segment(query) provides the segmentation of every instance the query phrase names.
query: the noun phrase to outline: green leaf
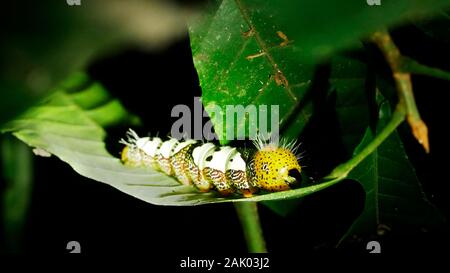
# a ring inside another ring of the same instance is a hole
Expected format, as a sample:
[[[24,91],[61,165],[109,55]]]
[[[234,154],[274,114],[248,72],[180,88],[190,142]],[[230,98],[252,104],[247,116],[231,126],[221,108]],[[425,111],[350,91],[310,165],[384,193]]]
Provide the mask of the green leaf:
[[[53,90],[56,84],[76,71],[86,68],[89,63],[107,53],[111,53],[127,46],[138,46],[151,49],[165,45],[185,30],[185,24],[180,15],[180,10],[164,2],[149,2],[145,0],[138,0],[125,2],[120,0],[112,0],[107,3],[101,0],[82,1],[80,6],[69,6],[65,0],[52,2],[48,1],[10,1],[2,5],[1,26],[0,35],[5,38],[0,45],[0,57],[1,61],[0,70],[0,125],[10,120]]]
[[[227,143],[226,134],[226,129],[233,129],[244,128],[251,122],[246,117],[236,121],[230,116],[225,122],[226,107],[238,105],[253,105],[257,106],[268,105],[270,112],[270,105],[278,105],[280,110],[279,117],[282,122],[287,120],[290,115],[298,111],[300,115],[296,120],[293,132],[287,134],[295,139],[308,120],[310,112],[304,109],[296,109],[310,85],[314,70],[313,66],[302,64],[295,59],[295,53],[289,45],[281,45],[283,39],[277,35],[278,28],[273,22],[266,10],[274,5],[275,1],[266,3],[259,8],[248,8],[243,1],[230,1],[226,0],[210,9],[206,14],[204,20],[191,23],[189,28],[194,61],[199,77],[202,89],[202,100],[206,110],[210,114],[215,130],[223,144]],[[219,105],[223,111],[216,113],[212,110]],[[234,126],[228,122],[232,121],[238,123]]]
[[[450,72],[438,68],[432,67],[422,64],[411,58],[407,57],[403,57],[401,61],[401,67],[402,71],[409,73],[429,76],[446,80],[450,80]]]
[[[405,152],[401,141],[397,132],[394,132],[369,156],[354,169],[349,174],[348,178],[359,181],[366,192],[366,197],[364,210],[341,240],[341,242],[352,235],[365,236],[382,235],[384,231],[403,225],[420,228],[442,221],[442,217],[434,206],[427,200],[412,166]],[[390,118],[390,106],[385,100],[380,107],[379,115],[380,119],[376,130],[377,132],[382,129]],[[355,150],[355,155],[374,138],[374,133],[368,128],[360,144]]]
[[[281,29],[293,40],[294,49],[298,54],[299,59],[306,62],[319,60],[332,54],[341,49],[357,46],[359,39],[364,38],[375,30],[399,24],[414,18],[418,18],[434,12],[439,12],[443,8],[450,6],[450,0],[433,0],[429,1],[415,0],[381,0],[381,6],[368,6],[367,1],[355,0],[340,1],[336,0],[301,0],[297,1],[279,0],[270,5],[266,5],[268,10],[273,17],[276,25]],[[249,2],[248,6],[258,6],[254,3],[259,1],[242,1]]]
[[[310,84],[314,70],[314,63],[330,56],[338,50],[348,47],[360,46],[359,40],[377,29],[404,21],[412,17],[430,13],[450,5],[450,0],[436,0],[428,1],[412,0],[385,1],[379,6],[369,6],[366,1],[356,0],[345,1],[329,0],[322,1],[308,0],[291,1],[287,0],[268,1],[256,0],[218,0],[212,2],[202,18],[191,22],[189,29],[195,66],[198,72],[203,93],[203,102],[207,111],[211,118],[222,144],[227,143],[226,129],[236,132],[254,122],[244,117],[237,120],[229,116],[225,119],[227,105],[257,105],[279,105],[281,125],[287,128],[284,135],[295,138],[300,133],[311,115],[310,105],[303,100]]]
[[[369,123],[369,103],[370,97],[374,95],[369,90],[371,87],[367,85],[367,79],[368,75],[367,66],[363,61],[352,56],[341,55],[337,55],[331,59],[331,73],[329,81],[331,90],[333,91],[336,97],[335,108],[343,143],[347,153],[350,157],[352,152],[359,143],[363,136],[366,128]]]
[[[197,205],[210,203],[225,202],[257,201],[290,199],[304,196],[325,188],[337,183],[341,179],[335,179],[311,186],[303,188],[282,192],[258,195],[251,198],[226,198],[220,197],[215,193],[200,193],[192,186],[183,186],[174,179],[156,171],[142,168],[134,168],[123,165],[119,159],[109,154],[105,148],[104,138],[106,133],[101,126],[112,125],[111,121],[104,123],[104,119],[90,113],[95,112],[101,112],[101,108],[106,107],[109,111],[103,111],[103,115],[121,116],[113,122],[128,120],[127,116],[112,112],[111,108],[107,108],[108,103],[99,104],[95,102],[103,101],[105,97],[101,93],[106,91],[94,82],[87,86],[82,77],[78,76],[70,80],[70,84],[80,85],[76,87],[63,85],[73,91],[69,93],[59,90],[53,94],[40,104],[32,108],[17,119],[9,123],[3,128],[1,132],[11,132],[17,137],[32,147],[36,147],[51,153],[70,165],[76,172],[88,178],[108,184],[128,194],[153,204],[164,205]],[[89,108],[93,105],[100,105],[95,108]],[[122,108],[121,113],[126,113]]]

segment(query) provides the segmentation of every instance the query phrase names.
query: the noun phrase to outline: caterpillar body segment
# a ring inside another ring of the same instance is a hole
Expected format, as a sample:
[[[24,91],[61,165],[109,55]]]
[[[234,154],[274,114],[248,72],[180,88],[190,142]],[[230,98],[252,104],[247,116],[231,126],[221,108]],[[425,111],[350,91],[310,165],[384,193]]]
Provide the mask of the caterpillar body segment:
[[[174,171],[171,161],[175,154],[175,149],[179,144],[179,143],[177,139],[171,138],[170,140],[164,141],[160,147],[156,152],[155,157],[156,161],[158,164],[161,171],[170,176],[172,176],[175,174]]]
[[[234,182],[232,179],[227,179],[226,172],[228,169],[228,165],[229,161],[234,153],[236,153],[235,149],[228,146],[223,146],[225,147],[220,147],[218,151],[216,151],[212,154],[211,161],[207,159],[203,173],[207,180],[211,182],[220,194],[224,196],[227,196],[231,194],[235,191]]]
[[[285,144],[279,146],[272,143],[265,143],[260,140],[254,144],[258,149],[253,152],[244,151],[244,155],[236,148],[228,146],[218,147],[211,143],[203,143],[193,140],[179,141],[173,138],[163,141],[159,138],[140,137],[130,129],[127,133],[127,140],[122,139],[120,143],[125,144],[121,156],[121,160],[124,164],[134,167],[143,167],[155,169],[175,178],[184,185],[192,185],[202,192],[214,190],[223,196],[228,196],[234,193],[238,193],[246,197],[250,197],[259,190],[270,191],[279,191],[288,190],[297,180],[293,173],[300,174],[301,168],[294,153],[293,143]]]
[[[206,163],[208,159],[212,156],[216,148],[214,144],[208,143],[204,144],[194,148],[192,152],[192,159],[189,163],[189,169],[192,181],[197,188],[198,189],[203,192],[207,192],[213,189],[213,185],[209,179],[208,180],[203,171],[206,167]]]
[[[170,163],[173,169],[174,175],[180,183],[185,185],[189,185],[193,184],[193,179],[191,175],[189,167],[193,167],[192,160],[193,162],[192,156],[192,152],[195,147],[196,141],[194,140],[189,140],[184,142],[180,143],[176,146],[172,156],[170,158]]]

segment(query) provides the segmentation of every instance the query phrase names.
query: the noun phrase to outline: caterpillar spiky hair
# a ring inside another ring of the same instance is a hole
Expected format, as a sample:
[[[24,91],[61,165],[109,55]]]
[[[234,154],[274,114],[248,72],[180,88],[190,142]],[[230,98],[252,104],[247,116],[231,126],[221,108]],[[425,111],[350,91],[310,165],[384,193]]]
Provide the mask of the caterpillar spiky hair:
[[[131,128],[127,133],[127,139],[119,141],[126,146],[122,151],[121,159],[124,164],[136,167],[142,166],[157,170],[174,177],[181,183],[187,185],[193,185],[199,190],[203,192],[215,190],[224,196],[236,193],[249,197],[259,190],[270,191],[282,191],[290,189],[300,178],[301,168],[296,155],[297,147],[295,143],[271,138],[267,140],[259,137],[253,142],[256,148],[255,152],[250,152],[248,157],[243,155],[238,149],[228,146],[219,147],[211,143],[203,143],[193,140],[179,141],[173,138],[163,141],[157,137],[152,138],[148,137],[140,138]]]

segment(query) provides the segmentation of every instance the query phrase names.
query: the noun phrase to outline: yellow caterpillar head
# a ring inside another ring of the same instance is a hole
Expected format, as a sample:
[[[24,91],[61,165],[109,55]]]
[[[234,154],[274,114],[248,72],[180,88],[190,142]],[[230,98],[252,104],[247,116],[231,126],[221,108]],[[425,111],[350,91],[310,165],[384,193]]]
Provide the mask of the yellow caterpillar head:
[[[298,162],[295,152],[294,143],[276,145],[272,143],[265,144],[260,141],[257,144],[258,149],[253,158],[253,169],[255,181],[258,185],[261,188],[268,191],[281,191],[290,189],[292,185],[300,180],[301,167]]]

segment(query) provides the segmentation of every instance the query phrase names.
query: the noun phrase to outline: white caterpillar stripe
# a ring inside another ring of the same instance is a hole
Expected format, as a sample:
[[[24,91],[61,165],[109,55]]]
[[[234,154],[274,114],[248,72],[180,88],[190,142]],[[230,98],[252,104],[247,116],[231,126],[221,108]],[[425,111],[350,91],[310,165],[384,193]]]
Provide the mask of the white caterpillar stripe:
[[[285,148],[272,145],[263,146],[260,142],[260,148],[249,159],[245,160],[240,152],[235,148],[228,146],[218,147],[211,143],[200,143],[194,140],[179,141],[173,137],[163,142],[158,136],[153,138],[147,137],[140,138],[131,128],[127,133],[128,139],[119,142],[126,145],[122,153],[122,160],[126,165],[149,167],[175,177],[180,183],[188,185],[192,184],[201,191],[205,192],[214,189],[223,195],[228,195],[235,192],[250,196],[260,188],[266,190],[273,191],[289,189],[289,184],[296,180],[289,176],[289,170],[301,170],[294,154]]]

